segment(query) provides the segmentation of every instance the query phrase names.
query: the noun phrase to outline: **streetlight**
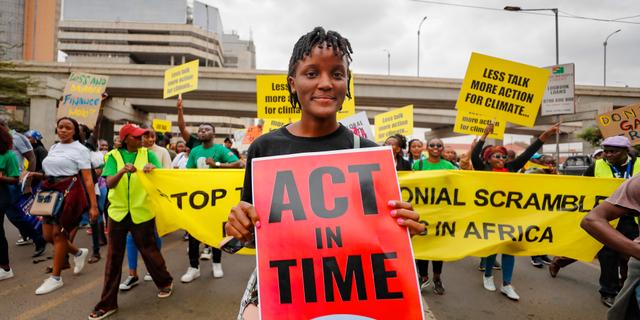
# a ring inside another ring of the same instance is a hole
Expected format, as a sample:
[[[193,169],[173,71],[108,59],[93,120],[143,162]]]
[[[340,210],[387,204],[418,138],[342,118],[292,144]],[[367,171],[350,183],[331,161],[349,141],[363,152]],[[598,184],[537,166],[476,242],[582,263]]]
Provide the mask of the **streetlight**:
[[[387,49],[383,49],[387,54],[387,63],[388,71],[388,75],[390,75],[390,51]]]
[[[606,60],[607,62],[606,56],[608,39],[615,34],[621,31],[621,29],[619,29],[615,31],[608,35],[603,43],[604,49],[604,71],[603,84],[606,88]]]
[[[419,68],[420,64],[420,30],[422,25],[425,21],[427,18],[427,16],[424,16],[419,25],[417,32],[417,75],[419,78],[420,66]]]
[[[528,9],[523,9],[517,6],[505,6],[503,10],[510,11],[553,11],[555,18],[555,34],[556,56],[556,65],[559,65],[559,38],[558,33],[559,35],[558,28],[558,8],[550,8]],[[559,134],[559,130],[556,134],[556,163],[558,164],[560,163],[559,138],[560,132]],[[558,114],[556,117],[556,122],[560,122],[560,117]]]

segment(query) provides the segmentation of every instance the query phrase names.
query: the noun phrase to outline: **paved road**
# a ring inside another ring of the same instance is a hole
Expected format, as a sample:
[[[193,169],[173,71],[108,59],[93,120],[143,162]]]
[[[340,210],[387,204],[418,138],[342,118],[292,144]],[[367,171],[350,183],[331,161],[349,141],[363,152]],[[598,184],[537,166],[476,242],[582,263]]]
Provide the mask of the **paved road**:
[[[481,283],[481,273],[477,271],[477,258],[468,258],[457,262],[445,264],[443,279],[447,291],[444,296],[435,296],[430,289],[424,292],[423,296],[435,318],[440,319],[572,319],[604,319],[606,308],[600,303],[597,291],[598,268],[590,265],[578,263],[561,272],[557,279],[551,279],[546,271],[533,268],[525,258],[518,258],[514,281],[514,285],[523,299],[519,302],[511,302],[499,293],[491,293],[484,290]],[[156,289],[152,282],[144,282],[131,291],[119,294],[120,309],[113,319],[235,319],[239,301],[249,275],[255,264],[254,257],[224,255],[223,260],[225,277],[221,279],[212,279],[210,263],[201,264],[202,277],[189,284],[180,284],[179,279],[189,263],[186,254],[187,242],[181,241],[181,232],[165,236],[163,251],[170,271],[176,281],[174,295],[167,300],[159,300],[156,296]],[[44,270],[50,261],[33,264],[31,258],[32,246],[17,247],[13,244],[18,237],[17,230],[5,220],[5,227],[10,245],[10,256],[16,277],[0,282],[0,319],[85,319],[100,295],[103,279],[104,259],[95,265],[87,265],[82,274],[75,276],[69,269],[63,272],[64,287],[53,293],[42,296],[35,296],[34,291],[46,277]],[[78,235],[77,242],[82,246],[89,246],[90,238],[82,229]],[[144,275],[144,264],[140,261],[140,273]],[[50,256],[51,252],[49,247],[45,255]],[[496,279],[501,279],[498,272]],[[103,247],[103,255],[107,250]]]

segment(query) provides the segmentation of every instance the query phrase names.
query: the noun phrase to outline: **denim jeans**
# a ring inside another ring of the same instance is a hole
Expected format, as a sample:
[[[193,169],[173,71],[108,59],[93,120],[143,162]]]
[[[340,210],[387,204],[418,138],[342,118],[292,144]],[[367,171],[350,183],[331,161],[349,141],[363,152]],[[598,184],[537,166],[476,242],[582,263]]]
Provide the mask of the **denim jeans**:
[[[128,267],[131,270],[136,270],[137,268],[138,253],[138,249],[135,244],[132,234],[128,233],[127,235],[126,244],[127,257]],[[160,250],[162,246],[162,240],[159,236],[156,229],[155,231],[156,243],[157,248]]]
[[[502,264],[503,285],[509,285],[511,282],[514,269],[515,265],[515,257],[510,255],[502,254],[501,260]],[[485,277],[490,277],[493,273],[493,267],[496,260],[496,255],[492,255],[485,258],[485,269],[484,273]]]
[[[18,229],[21,236],[26,239],[27,237],[32,239],[37,248],[38,247],[44,246],[46,243],[42,235],[42,231],[34,229],[34,228],[25,217],[25,213],[20,210],[17,204],[22,194],[22,192],[18,186],[10,185],[8,188],[11,198],[11,204],[6,207],[5,213],[10,222]]]

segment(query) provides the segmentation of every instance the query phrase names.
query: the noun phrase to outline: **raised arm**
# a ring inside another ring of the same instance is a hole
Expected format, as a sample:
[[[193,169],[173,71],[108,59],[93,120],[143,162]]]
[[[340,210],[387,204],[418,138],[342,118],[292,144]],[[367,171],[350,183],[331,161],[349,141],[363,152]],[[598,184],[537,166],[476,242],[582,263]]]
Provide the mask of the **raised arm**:
[[[190,132],[187,130],[185,120],[184,121],[183,101],[181,95],[179,95],[177,102],[178,122],[178,126],[182,137],[185,142],[188,142],[190,138]]]

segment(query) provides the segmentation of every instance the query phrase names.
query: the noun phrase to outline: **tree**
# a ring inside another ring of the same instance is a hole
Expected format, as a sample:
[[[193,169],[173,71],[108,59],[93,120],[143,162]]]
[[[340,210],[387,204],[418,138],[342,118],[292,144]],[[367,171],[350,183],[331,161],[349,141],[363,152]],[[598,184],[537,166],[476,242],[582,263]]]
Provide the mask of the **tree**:
[[[603,138],[602,134],[600,130],[597,126],[592,126],[584,129],[579,133],[578,132],[577,137],[585,141],[590,143],[593,147],[599,147],[604,138]]]
[[[34,85],[34,82],[27,76],[16,76],[15,74],[11,74],[15,67],[14,63],[7,61],[0,61],[0,104],[7,105],[29,105],[29,98],[27,94],[27,89],[30,85]]]

